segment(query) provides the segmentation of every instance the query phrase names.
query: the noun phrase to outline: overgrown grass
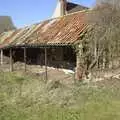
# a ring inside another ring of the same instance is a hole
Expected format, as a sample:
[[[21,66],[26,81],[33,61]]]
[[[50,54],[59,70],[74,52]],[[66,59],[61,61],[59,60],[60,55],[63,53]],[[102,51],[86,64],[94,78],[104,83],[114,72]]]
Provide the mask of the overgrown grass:
[[[120,120],[120,91],[119,87],[112,86],[99,88],[97,87],[91,87],[91,85],[83,84],[76,85],[70,86],[69,87],[58,82],[49,82],[46,84],[38,77],[33,77],[29,75],[21,73],[2,73],[1,71],[0,76],[0,120]]]

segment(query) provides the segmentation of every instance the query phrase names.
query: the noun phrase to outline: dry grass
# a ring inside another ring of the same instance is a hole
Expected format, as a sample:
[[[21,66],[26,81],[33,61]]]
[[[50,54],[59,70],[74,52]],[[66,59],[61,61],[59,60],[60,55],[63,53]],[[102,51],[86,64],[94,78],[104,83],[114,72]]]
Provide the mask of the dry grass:
[[[46,84],[38,77],[29,75],[24,73],[16,73],[18,72],[10,73],[5,73],[1,72],[0,75],[0,120],[84,120],[119,120],[120,118],[120,111],[119,113],[120,105],[120,88],[115,86],[110,85],[106,87],[106,85],[101,87],[97,87],[81,83],[77,83],[77,85],[66,86],[66,85],[56,81],[50,81]]]

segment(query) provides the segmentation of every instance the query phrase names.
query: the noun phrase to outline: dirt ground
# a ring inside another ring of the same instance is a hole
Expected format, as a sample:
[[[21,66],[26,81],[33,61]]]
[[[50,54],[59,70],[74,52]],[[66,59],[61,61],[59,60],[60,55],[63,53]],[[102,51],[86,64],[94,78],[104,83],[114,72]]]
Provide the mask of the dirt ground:
[[[120,85],[120,69],[118,68],[119,69],[105,70],[101,70],[97,71],[97,70],[91,72],[90,76],[88,77],[90,78],[84,81],[90,84],[92,83],[93,84],[96,86],[107,86],[105,85],[109,86],[113,86],[113,85],[117,87],[119,87]],[[74,72],[70,70],[60,69],[49,67],[47,69],[48,80],[56,81],[60,81],[64,83],[65,84],[73,84],[75,81],[74,76],[75,78],[75,74]],[[31,75],[34,75],[38,77],[41,77],[41,79],[45,80],[45,66],[35,65],[27,65],[27,73]],[[18,62],[16,62],[13,66],[14,71],[23,72],[24,72],[24,63]],[[0,66],[0,71],[8,72],[10,71],[9,67],[10,69],[9,63],[5,62],[7,63],[4,63],[4,64]]]
[[[72,72],[70,70],[60,69],[49,67],[47,67],[47,70],[48,80],[54,80],[59,81],[59,80],[63,82],[64,82],[68,83],[66,82],[73,83],[74,81],[74,73],[70,73]],[[29,74],[41,77],[43,79],[45,79],[45,66],[33,65],[26,65],[27,69],[27,71],[25,71]],[[13,66],[13,71],[24,72],[24,63],[16,62]],[[8,64],[4,64],[0,66],[0,71],[9,72],[10,70],[10,65]]]

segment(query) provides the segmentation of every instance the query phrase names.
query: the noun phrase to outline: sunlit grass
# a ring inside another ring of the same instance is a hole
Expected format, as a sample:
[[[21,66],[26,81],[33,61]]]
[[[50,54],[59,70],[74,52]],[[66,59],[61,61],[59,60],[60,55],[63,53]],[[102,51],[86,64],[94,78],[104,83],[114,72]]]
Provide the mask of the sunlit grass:
[[[65,86],[60,83],[55,82],[49,82],[46,84],[38,77],[33,77],[29,75],[22,73],[2,73],[1,71],[0,76],[0,120],[120,120],[120,89],[115,87],[105,87],[103,88],[91,87],[86,84],[75,85],[68,87]]]

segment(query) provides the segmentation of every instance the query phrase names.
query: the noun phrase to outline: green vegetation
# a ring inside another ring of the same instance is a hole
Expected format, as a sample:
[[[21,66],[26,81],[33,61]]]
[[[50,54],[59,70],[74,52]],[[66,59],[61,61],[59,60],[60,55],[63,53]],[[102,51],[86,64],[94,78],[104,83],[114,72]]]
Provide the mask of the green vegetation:
[[[3,32],[5,32],[11,30],[16,29],[10,16],[0,16],[0,33]]]
[[[66,85],[59,82],[55,82],[51,81],[46,84],[42,81],[41,81],[39,77],[34,76],[32,77],[29,75],[22,73],[5,73],[1,72],[0,75],[0,120],[119,120],[120,118],[120,89],[118,83],[107,86],[97,87],[93,84],[91,85],[80,83],[77,85]]]

